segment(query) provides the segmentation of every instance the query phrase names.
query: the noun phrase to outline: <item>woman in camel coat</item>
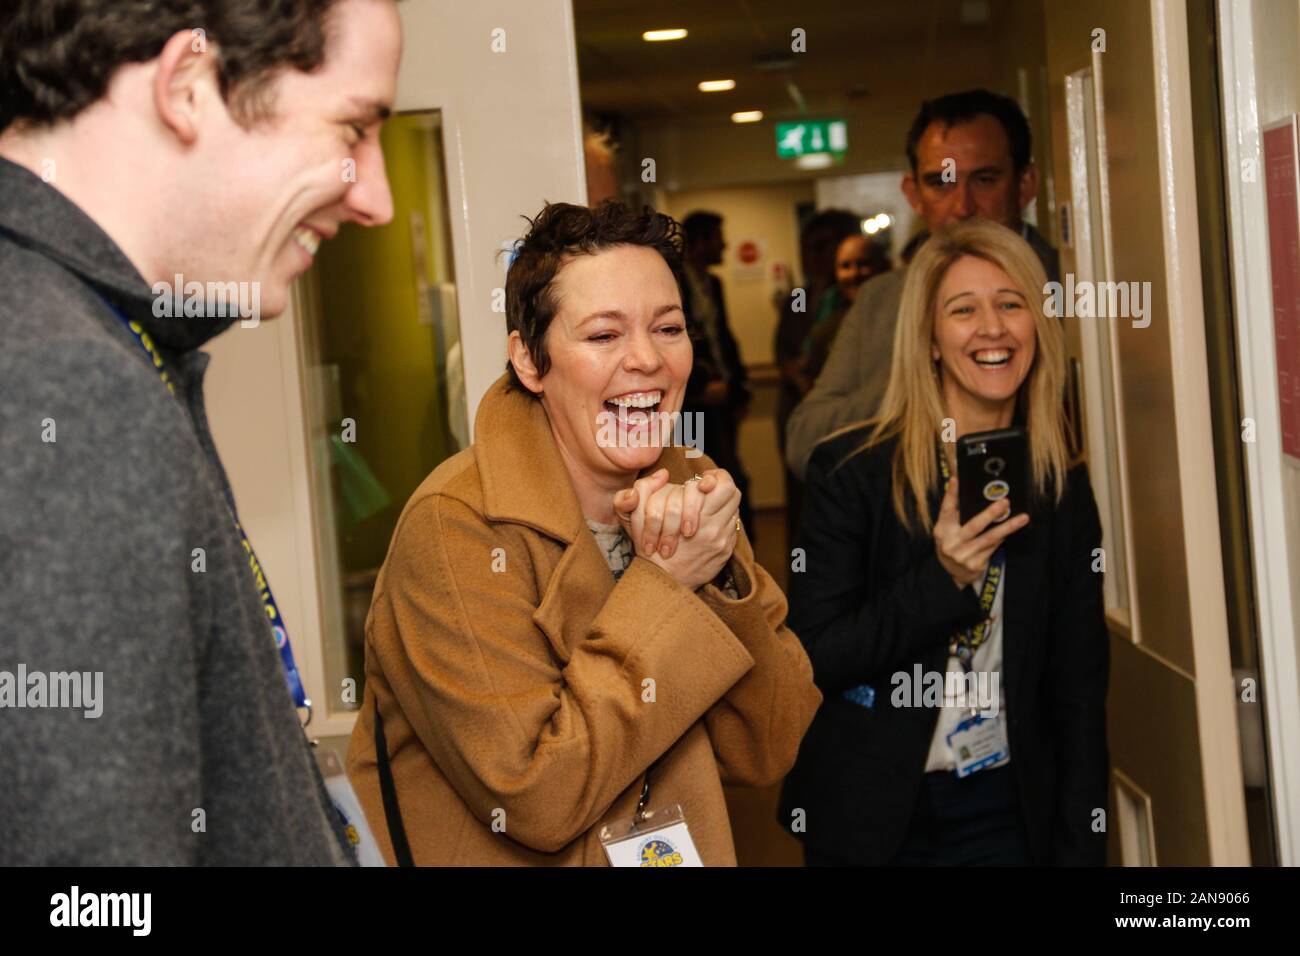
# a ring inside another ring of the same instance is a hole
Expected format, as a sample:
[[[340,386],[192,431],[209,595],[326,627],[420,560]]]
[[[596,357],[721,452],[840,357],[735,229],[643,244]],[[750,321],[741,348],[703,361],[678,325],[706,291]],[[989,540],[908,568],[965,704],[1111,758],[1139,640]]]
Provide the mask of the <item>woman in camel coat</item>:
[[[820,701],[806,653],[785,624],[786,600],[757,563],[736,517],[740,497],[726,473],[668,443],[651,415],[679,410],[692,359],[674,274],[680,239],[671,219],[611,204],[592,209],[548,205],[519,247],[506,284],[511,366],[478,406],[474,444],[433,471],[406,505],[379,580],[367,625],[365,698],[349,751],[348,771],[388,861],[429,865],[607,865],[601,829],[644,812],[679,806],[703,865],[736,864],[722,784],[768,785],[784,777]]]

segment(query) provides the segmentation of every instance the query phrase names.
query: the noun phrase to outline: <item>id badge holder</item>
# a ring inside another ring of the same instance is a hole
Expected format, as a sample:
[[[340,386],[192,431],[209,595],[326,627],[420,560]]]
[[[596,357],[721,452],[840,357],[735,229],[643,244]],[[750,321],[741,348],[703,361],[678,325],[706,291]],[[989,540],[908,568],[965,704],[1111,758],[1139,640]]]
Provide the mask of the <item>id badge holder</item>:
[[[1009,762],[1009,746],[1005,726],[1000,716],[990,717],[973,714],[963,719],[946,738],[956,760],[955,774],[959,778],[964,778],[979,771],[1001,766]]]
[[[386,863],[369,827],[361,807],[337,754],[314,745],[312,751],[331,800],[343,818],[348,838],[356,852],[359,864],[368,867],[385,867]]]
[[[621,819],[602,826],[598,835],[611,867],[704,867],[691,837],[680,804],[643,813],[638,817]]]

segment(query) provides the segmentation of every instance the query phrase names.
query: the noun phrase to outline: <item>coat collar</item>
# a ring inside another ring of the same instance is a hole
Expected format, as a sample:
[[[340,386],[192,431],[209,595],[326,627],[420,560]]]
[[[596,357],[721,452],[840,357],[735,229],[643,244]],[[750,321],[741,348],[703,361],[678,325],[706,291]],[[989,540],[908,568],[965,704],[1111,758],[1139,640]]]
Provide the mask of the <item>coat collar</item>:
[[[150,286],[110,236],[74,202],[26,168],[0,157],[0,235],[53,261],[80,278],[125,315],[139,322],[155,341],[167,349],[178,352],[195,349],[230,326],[236,318],[160,317],[153,315],[154,296]]]
[[[508,372],[490,387],[480,403],[476,417],[473,448],[481,482],[485,515],[489,520],[520,523],[569,545],[587,530],[578,499],[550,427],[548,416],[541,402],[511,386]],[[679,483],[713,465],[706,457],[688,459],[681,447],[665,448],[656,463],[641,472],[641,476],[666,466],[672,482]]]

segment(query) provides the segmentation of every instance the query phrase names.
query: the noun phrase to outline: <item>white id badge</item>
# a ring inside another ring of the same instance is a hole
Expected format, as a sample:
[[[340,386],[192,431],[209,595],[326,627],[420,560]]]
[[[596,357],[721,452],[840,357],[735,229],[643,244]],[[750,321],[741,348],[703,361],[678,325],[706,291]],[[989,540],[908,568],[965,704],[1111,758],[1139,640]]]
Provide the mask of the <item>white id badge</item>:
[[[347,834],[361,866],[372,867],[385,867],[386,863],[366,821],[364,813],[341,763],[336,754],[318,747],[312,747],[321,774],[332,801],[344,820]]]
[[[680,804],[646,813],[639,823],[628,817],[601,827],[599,837],[612,867],[704,867],[692,840]]]
[[[959,778],[964,778],[978,771],[1001,766],[1009,762],[1009,745],[1005,726],[1000,716],[990,717],[975,715],[964,718],[946,738],[956,760],[955,774]]]

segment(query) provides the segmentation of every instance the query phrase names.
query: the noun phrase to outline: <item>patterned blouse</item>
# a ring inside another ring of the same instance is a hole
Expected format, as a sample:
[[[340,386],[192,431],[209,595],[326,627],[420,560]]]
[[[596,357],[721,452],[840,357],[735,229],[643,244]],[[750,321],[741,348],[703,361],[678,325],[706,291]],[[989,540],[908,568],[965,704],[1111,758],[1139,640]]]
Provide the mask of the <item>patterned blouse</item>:
[[[630,565],[634,555],[634,550],[631,542],[620,524],[606,525],[590,519],[585,520],[604,556],[616,581],[620,579]]]

